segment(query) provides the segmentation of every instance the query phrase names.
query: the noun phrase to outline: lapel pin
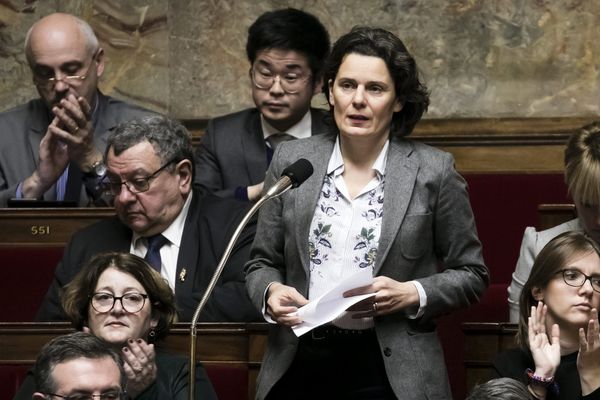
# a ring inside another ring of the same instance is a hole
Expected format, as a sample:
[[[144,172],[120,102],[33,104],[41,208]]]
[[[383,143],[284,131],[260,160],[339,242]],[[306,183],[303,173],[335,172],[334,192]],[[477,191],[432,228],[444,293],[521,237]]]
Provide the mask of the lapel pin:
[[[182,283],[183,282],[185,281],[187,271],[186,268],[182,268],[181,273],[180,271],[179,278]]]

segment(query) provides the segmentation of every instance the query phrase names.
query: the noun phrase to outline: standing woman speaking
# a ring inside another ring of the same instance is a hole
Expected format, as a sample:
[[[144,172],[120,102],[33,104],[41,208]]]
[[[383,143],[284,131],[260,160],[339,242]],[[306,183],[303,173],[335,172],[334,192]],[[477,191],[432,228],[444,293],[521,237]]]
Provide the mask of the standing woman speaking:
[[[269,334],[268,347],[258,379],[257,398],[436,399],[451,399],[442,349],[437,336],[434,319],[451,311],[477,302],[488,284],[488,272],[484,264],[464,179],[454,170],[452,155],[406,138],[427,108],[429,101],[426,89],[419,81],[415,62],[399,38],[384,29],[357,27],[336,42],[325,68],[326,93],[335,123],[329,134],[288,142],[278,147],[268,172],[265,187],[272,185],[286,166],[299,158],[306,158],[314,165],[314,174],[300,187],[273,200],[262,209],[250,260],[246,267],[246,284],[253,301],[269,322],[275,323]],[[375,295],[357,304],[331,322],[297,338],[290,327],[302,322],[296,310],[334,287],[339,281],[364,268],[373,270],[373,284],[346,292],[345,296],[371,293]]]

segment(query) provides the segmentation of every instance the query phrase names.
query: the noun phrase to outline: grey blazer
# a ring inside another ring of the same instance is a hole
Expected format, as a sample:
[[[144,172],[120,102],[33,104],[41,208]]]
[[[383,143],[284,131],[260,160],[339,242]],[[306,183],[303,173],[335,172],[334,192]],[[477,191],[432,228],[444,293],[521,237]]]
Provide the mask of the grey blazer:
[[[236,187],[245,187],[263,182],[268,165],[267,158],[267,152],[262,130],[259,109],[252,108],[210,120],[201,144],[195,155],[195,162],[196,166],[195,181],[203,190],[221,197],[234,198]],[[317,109],[310,109],[311,115],[311,135],[327,133],[327,127],[324,122],[326,111]]]
[[[6,207],[8,199],[15,197],[16,189],[19,183],[31,175],[37,167],[39,159],[39,147],[42,138],[45,134],[51,119],[48,109],[41,99],[35,99],[13,109],[0,114],[0,207]],[[95,120],[94,142],[99,151],[105,151],[107,134],[119,123],[139,116],[151,114],[148,110],[113,99],[98,92],[98,103]],[[44,199],[53,200],[56,196],[56,188],[54,184],[44,195]],[[82,185],[80,205],[87,205],[87,196]]]
[[[511,283],[508,289],[508,298],[510,322],[514,323],[518,323],[520,314],[519,305],[521,292],[525,283],[529,277],[535,259],[544,246],[551,240],[562,233],[569,231],[574,231],[583,232],[583,227],[579,219],[577,218],[554,227],[539,232],[533,227],[526,227],[522,240],[517,263],[515,270],[512,275]]]
[[[477,302],[489,283],[488,271],[484,264],[465,182],[455,170],[452,155],[420,143],[405,139],[391,139],[386,168],[385,194],[383,210],[384,217],[374,273],[400,281],[416,280],[421,283],[428,298],[423,316],[411,320],[402,312],[376,318],[375,326],[389,381],[396,395],[403,399],[451,399],[442,349],[435,330],[434,318]],[[304,184],[265,204],[260,213],[258,227],[249,261],[246,265],[246,286],[256,307],[262,308],[266,287],[275,280],[295,287],[303,296],[308,296],[309,269],[308,244],[309,230],[335,140],[334,133],[281,144],[276,151],[265,181],[265,187],[270,187],[287,165],[299,158],[306,158],[314,165],[314,173]],[[262,400],[291,364],[296,352],[298,340],[288,327],[274,325],[269,333],[268,346],[258,378],[257,398]]]

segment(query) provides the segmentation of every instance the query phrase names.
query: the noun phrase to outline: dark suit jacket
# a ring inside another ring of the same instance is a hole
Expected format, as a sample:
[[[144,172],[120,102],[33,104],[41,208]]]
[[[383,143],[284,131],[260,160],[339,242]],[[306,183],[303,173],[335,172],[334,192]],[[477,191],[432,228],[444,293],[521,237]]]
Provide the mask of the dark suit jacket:
[[[8,199],[15,197],[16,189],[19,183],[31,175],[37,167],[39,160],[39,145],[52,119],[47,107],[41,99],[35,99],[13,109],[0,114],[0,207],[6,207]],[[102,153],[106,146],[106,140],[110,130],[121,122],[152,113],[148,110],[108,97],[98,91],[98,106],[95,119],[96,125],[94,132],[94,144]],[[56,196],[56,189],[54,184],[43,196],[45,200],[54,200]],[[85,205],[89,202],[83,186],[80,198],[80,205]]]
[[[157,368],[157,376],[155,382],[134,400],[164,400],[168,399],[177,400],[184,400],[188,399],[189,393],[189,360],[186,358],[157,351],[155,360]],[[196,367],[195,398],[199,400],[216,400],[217,397],[204,368],[199,362]],[[34,392],[36,391],[33,371],[30,370],[27,376],[13,400],[31,400]]]
[[[435,328],[434,318],[478,301],[488,284],[488,271],[484,264],[465,182],[454,169],[451,155],[423,144],[406,139],[393,138],[390,143],[386,167],[382,226],[373,275],[386,276],[401,282],[415,280],[422,285],[427,297],[424,313],[419,319],[409,319],[403,311],[375,318],[375,327],[389,381],[398,398],[410,400],[451,399],[442,349]],[[313,164],[314,172],[302,185],[268,202],[261,210],[255,239],[246,269],[246,286],[257,309],[263,305],[265,289],[273,281],[295,287],[303,296],[308,297],[309,275],[309,231],[335,141],[335,133],[282,143],[276,150],[265,181],[267,188],[280,176],[283,169],[297,158],[304,157]],[[263,399],[292,363],[295,356],[298,340],[290,328],[275,324],[270,331],[267,351],[258,377],[257,398]]]
[[[190,321],[196,307],[206,288],[232,234],[245,213],[247,206],[239,201],[218,198],[211,195],[203,196],[195,189],[185,224],[177,264],[175,293],[180,321]],[[57,321],[66,320],[60,303],[59,290],[74,277],[91,257],[101,252],[110,251],[129,252],[133,232],[116,217],[90,225],[74,234],[67,245],[62,260],[57,266],[53,281],[36,316],[36,321]],[[251,304],[244,286],[243,265],[247,260],[251,243],[255,230],[255,224],[250,224],[240,237],[224,270],[200,317],[200,321],[250,321],[260,319],[258,313]],[[186,270],[185,279],[181,280],[181,271]]]
[[[204,190],[222,197],[233,198],[237,187],[245,187],[260,183],[264,180],[267,167],[267,151],[261,125],[259,109],[252,108],[210,120],[205,135],[199,148],[196,153],[196,167],[195,182]],[[324,120],[327,116],[326,111],[310,108],[312,123],[311,130],[313,135],[327,132],[327,127]]]

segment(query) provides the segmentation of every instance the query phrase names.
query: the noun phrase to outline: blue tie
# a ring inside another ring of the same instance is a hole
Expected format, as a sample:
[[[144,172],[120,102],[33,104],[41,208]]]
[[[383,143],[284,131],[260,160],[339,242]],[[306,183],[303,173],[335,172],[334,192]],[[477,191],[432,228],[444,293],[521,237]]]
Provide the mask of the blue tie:
[[[148,247],[147,252],[144,258],[154,269],[160,272],[162,263],[161,261],[160,250],[162,246],[169,242],[162,234],[158,234],[153,236],[147,237]]]

